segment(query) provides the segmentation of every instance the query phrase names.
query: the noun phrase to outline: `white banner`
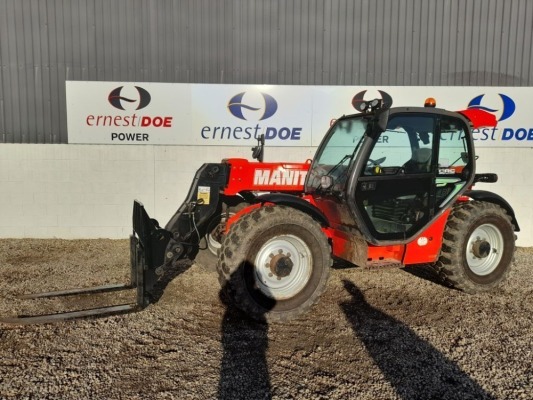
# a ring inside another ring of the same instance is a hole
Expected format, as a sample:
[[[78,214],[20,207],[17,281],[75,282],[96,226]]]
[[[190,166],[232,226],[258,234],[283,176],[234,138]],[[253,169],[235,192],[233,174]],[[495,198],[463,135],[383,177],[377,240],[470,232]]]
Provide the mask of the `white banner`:
[[[437,99],[437,107],[455,111],[478,107],[494,114],[498,120],[498,127],[475,130],[474,137],[477,146],[504,147],[533,147],[533,122],[528,99],[533,96],[533,87],[476,87],[322,86],[236,85],[67,81],[68,143],[212,145],[254,146],[258,135],[264,133],[268,146],[317,146],[335,119],[342,115],[356,113],[354,106],[357,101],[384,98],[394,106],[422,106],[427,96]]]
[[[68,143],[109,144],[185,144],[191,131],[191,104],[190,85],[184,84],[107,82],[66,81],[67,109]]]
[[[192,85],[193,123],[191,143],[201,145],[209,144],[234,145],[243,145],[248,146],[256,141],[258,135],[263,133],[269,145],[278,146],[296,145],[301,146],[312,146],[312,87],[301,86],[231,85]]]

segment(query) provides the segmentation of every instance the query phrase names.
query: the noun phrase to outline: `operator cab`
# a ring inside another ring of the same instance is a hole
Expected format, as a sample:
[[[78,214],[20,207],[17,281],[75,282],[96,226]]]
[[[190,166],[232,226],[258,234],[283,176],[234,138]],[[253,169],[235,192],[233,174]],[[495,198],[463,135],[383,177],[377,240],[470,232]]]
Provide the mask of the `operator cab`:
[[[374,244],[405,243],[411,240],[440,215],[442,211],[473,183],[474,175],[474,155],[468,120],[459,114],[435,108],[402,107],[389,109],[371,109],[364,113],[340,118],[330,129],[318,150],[306,180],[306,192],[310,193],[331,222],[338,227],[352,226],[358,229],[369,242]]]

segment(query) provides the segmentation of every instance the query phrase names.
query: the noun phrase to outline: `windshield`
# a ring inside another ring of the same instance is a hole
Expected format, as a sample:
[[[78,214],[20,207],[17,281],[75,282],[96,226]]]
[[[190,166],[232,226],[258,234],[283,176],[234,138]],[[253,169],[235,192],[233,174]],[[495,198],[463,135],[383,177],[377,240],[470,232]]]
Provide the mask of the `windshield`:
[[[331,177],[333,182],[331,186],[332,190],[342,190],[345,183],[351,161],[355,158],[360,147],[370,119],[366,117],[357,116],[352,118],[340,119],[336,123],[331,129],[325,142],[319,150],[308,176],[307,185],[307,191],[313,191],[319,188],[321,177],[326,175]]]

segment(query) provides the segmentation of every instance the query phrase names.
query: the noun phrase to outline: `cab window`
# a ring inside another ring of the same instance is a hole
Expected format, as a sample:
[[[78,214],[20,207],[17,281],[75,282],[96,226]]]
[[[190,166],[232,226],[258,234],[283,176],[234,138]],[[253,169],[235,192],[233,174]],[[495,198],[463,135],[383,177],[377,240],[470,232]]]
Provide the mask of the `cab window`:
[[[409,174],[426,173],[431,171],[433,148],[434,117],[430,116],[416,116],[402,117],[401,115],[392,118],[388,123],[386,131],[382,132],[377,139],[367,164],[364,174],[369,175],[393,174],[400,173]]]

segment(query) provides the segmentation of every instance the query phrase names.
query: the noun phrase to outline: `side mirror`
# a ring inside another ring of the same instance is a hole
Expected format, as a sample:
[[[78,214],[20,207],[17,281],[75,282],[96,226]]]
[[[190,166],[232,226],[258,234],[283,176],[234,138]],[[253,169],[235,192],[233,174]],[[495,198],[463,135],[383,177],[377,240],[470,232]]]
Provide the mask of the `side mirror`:
[[[265,139],[264,134],[260,134],[258,138],[258,145],[252,148],[252,158],[258,160],[259,162],[263,162],[264,156],[264,149]]]
[[[497,174],[493,173],[483,173],[479,174],[475,174],[474,183],[480,182],[483,183],[494,183],[498,181],[498,177]]]

